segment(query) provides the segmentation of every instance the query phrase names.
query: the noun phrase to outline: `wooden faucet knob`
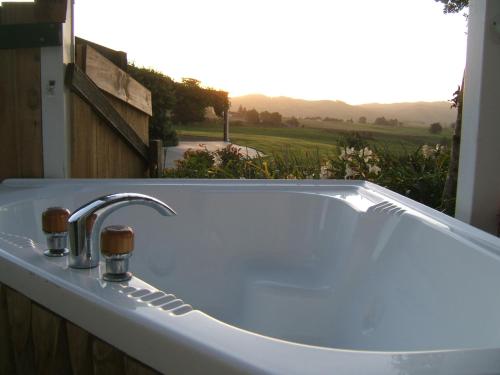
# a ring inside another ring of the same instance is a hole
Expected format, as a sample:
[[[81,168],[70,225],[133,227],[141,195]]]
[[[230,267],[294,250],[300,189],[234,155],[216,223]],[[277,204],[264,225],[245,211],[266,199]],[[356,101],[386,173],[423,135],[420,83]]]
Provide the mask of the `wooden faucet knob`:
[[[45,210],[42,215],[42,228],[45,233],[56,233],[67,232],[68,220],[70,214],[70,210],[60,207],[50,207]]]
[[[134,234],[133,229],[127,226],[117,225],[108,226],[102,230],[101,235],[101,250],[103,254],[108,255],[114,255],[127,254],[133,251],[134,245]]]

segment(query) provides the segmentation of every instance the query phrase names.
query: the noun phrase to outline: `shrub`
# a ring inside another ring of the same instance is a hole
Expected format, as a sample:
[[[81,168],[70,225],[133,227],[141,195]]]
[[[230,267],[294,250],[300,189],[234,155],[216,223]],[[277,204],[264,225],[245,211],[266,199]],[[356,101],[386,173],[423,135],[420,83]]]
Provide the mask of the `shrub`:
[[[429,128],[429,132],[432,134],[438,134],[442,132],[443,128],[439,122],[434,123],[430,124]]]
[[[326,160],[321,160],[319,153],[303,153],[293,152],[287,149],[282,153],[261,157],[251,158],[240,151],[242,150],[231,145],[212,153],[206,150],[186,152],[183,160],[178,161],[175,168],[165,170],[164,177],[215,178],[279,179],[358,179],[372,181],[408,197],[437,209],[442,207],[441,196],[446,178],[449,160],[449,151],[445,146],[437,145],[432,147],[425,145],[413,151],[399,154],[390,152],[386,149],[371,149],[363,143],[360,147],[343,144],[338,145],[336,154]]]

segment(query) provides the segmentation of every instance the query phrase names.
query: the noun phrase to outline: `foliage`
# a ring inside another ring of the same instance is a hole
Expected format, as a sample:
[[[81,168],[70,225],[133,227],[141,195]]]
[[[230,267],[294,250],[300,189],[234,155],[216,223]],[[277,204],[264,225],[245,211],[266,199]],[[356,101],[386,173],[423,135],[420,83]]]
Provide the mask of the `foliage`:
[[[285,123],[287,125],[291,127],[296,127],[300,126],[300,122],[299,121],[296,117],[292,116],[292,117],[286,120]]]
[[[437,209],[442,208],[441,193],[445,182],[450,152],[443,146],[437,145],[433,147],[425,145],[411,152],[401,153],[393,153],[385,149],[358,148],[346,146],[339,146],[336,155],[324,161],[318,153],[302,153],[289,151],[264,157],[259,156],[253,159],[242,153],[241,148],[230,145],[213,153],[206,150],[186,152],[183,160],[178,161],[175,168],[165,170],[165,177],[276,179],[361,179],[371,181]]]
[[[345,148],[351,148],[362,149],[369,146],[368,142],[367,141],[367,137],[363,137],[359,132],[348,132],[339,139],[338,144],[340,147]]]
[[[173,123],[180,123],[184,124],[196,121],[203,121],[205,114],[205,108],[211,106],[217,116],[222,117],[224,111],[229,109],[230,104],[227,92],[210,88],[202,88],[200,81],[192,78],[183,78],[181,83],[175,82],[169,77],[157,71],[142,67],[140,68],[132,64],[128,66],[128,71],[131,76],[151,91],[153,112],[149,129],[150,139],[162,139],[165,145],[176,145],[178,142],[177,136],[172,127]]]
[[[244,110],[243,114],[244,114],[245,121],[252,123],[256,123],[254,124],[260,123],[260,118],[259,114],[256,109],[253,109],[249,110]]]
[[[374,124],[377,125],[393,126],[394,127],[400,126],[403,124],[397,120],[399,119],[387,119],[384,117],[378,117],[377,119],[376,117]]]
[[[161,139],[166,146],[178,145],[177,133],[173,130],[170,114],[176,103],[176,96],[175,92],[176,84],[171,78],[155,70],[146,68],[140,68],[132,64],[128,66],[128,73],[150,91],[152,95],[152,116],[150,120],[149,135],[149,139]]]
[[[469,5],[469,1],[467,0],[434,0],[436,1],[444,4],[443,7],[443,12],[446,13],[457,13],[461,11]]]
[[[205,107],[207,106],[207,102],[203,88],[200,87],[200,81],[192,78],[183,78],[181,83],[178,83],[176,89],[176,102],[173,111],[173,118],[175,122],[186,123],[200,121],[204,121],[205,111]]]
[[[437,122],[430,124],[429,128],[429,132],[432,134],[439,134],[441,133],[443,129],[442,125],[438,122]]]
[[[359,116],[358,123],[362,124],[366,124],[367,122],[367,118],[365,116],[361,116],[360,118]]]
[[[322,120],[322,121],[327,122],[343,123],[344,121],[344,119],[328,117],[324,117]],[[311,119],[315,119],[313,118],[308,118]]]
[[[260,120],[261,122],[265,124],[276,125],[281,125],[282,121],[282,116],[281,114],[277,112],[273,112],[271,113],[267,111],[264,111],[259,114]]]
[[[214,166],[215,158],[214,154],[205,149],[206,150],[188,150],[184,153],[184,157],[181,161],[176,161],[176,170],[166,174],[167,177],[190,178],[205,178],[209,176],[210,169]]]

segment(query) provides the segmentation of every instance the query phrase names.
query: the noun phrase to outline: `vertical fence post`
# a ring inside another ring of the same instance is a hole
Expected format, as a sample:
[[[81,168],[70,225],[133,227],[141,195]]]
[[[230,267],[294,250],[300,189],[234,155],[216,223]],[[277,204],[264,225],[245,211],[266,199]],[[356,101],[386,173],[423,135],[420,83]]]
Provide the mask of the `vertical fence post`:
[[[225,110],[223,113],[224,129],[224,142],[229,142],[229,110]]]
[[[154,178],[158,178],[162,177],[163,170],[164,166],[164,159],[163,144],[162,140],[151,140],[149,149],[150,157],[149,169],[150,171],[150,177]]]

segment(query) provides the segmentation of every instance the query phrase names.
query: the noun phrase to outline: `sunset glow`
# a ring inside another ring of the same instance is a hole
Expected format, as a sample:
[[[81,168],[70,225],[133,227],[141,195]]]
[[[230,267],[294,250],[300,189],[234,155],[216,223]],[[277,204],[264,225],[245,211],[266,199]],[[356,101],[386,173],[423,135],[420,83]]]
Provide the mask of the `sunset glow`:
[[[214,0],[210,1],[196,0],[171,1],[149,0],[142,1],[116,0],[77,0],[75,4],[75,23],[76,35],[111,48],[126,51],[130,61],[159,70],[177,80],[187,76],[197,78],[205,85],[229,91],[231,96],[253,93],[309,99],[326,99],[341,100],[351,103],[448,100],[461,80],[465,64],[466,33],[466,19],[461,15],[443,15],[441,5],[432,0],[362,0],[358,1],[314,0]]]

